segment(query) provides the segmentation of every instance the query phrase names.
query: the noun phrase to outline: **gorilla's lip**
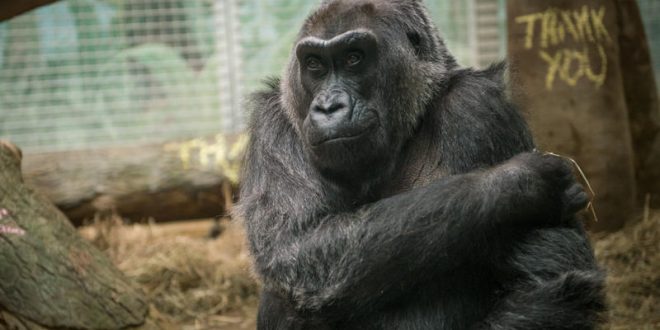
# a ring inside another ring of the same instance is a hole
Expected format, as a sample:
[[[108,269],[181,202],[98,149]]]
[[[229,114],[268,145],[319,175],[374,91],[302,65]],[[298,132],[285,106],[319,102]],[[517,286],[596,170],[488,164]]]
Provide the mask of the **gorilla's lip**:
[[[372,133],[378,126],[378,120],[373,120],[366,128],[362,128],[357,131],[353,130],[349,133],[330,136],[325,137],[316,141],[311,142],[310,145],[313,147],[318,147],[325,144],[332,143],[342,142],[346,142],[359,139],[366,135]]]
[[[369,129],[369,130],[361,132],[357,134],[349,135],[336,136],[330,137],[324,139],[311,144],[311,145],[315,147],[331,142],[344,142],[357,139],[369,133],[370,133],[371,129]]]

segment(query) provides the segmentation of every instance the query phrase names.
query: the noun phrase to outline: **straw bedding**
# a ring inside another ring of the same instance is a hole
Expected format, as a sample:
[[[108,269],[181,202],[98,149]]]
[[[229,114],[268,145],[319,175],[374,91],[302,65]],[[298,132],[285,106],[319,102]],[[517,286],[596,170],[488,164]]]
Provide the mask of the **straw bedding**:
[[[259,286],[250,269],[250,260],[246,249],[243,232],[239,223],[223,222],[223,232],[217,240],[210,240],[203,236],[211,225],[210,221],[198,223],[196,230],[172,229],[167,226],[150,224],[136,225],[123,225],[115,216],[80,230],[82,234],[108,253],[117,266],[142,286],[152,303],[152,317],[157,317],[162,324],[169,324],[174,329],[254,329]],[[660,329],[660,210],[647,210],[641,220],[632,221],[621,231],[602,237],[594,237],[594,247],[599,261],[608,271],[609,322],[604,329]]]

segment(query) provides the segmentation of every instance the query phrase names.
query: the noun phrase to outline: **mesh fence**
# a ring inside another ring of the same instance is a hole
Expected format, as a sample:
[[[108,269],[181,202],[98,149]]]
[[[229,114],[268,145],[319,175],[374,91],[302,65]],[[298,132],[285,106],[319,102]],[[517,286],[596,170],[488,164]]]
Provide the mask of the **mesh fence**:
[[[245,95],[263,87],[263,78],[280,75],[302,21],[320,1],[305,0],[65,0],[30,12],[0,24],[0,138],[10,138],[27,152],[77,149],[157,142],[223,132],[236,132],[244,128],[246,115],[242,103]],[[426,3],[450,49],[463,65],[483,66],[505,57],[505,0],[433,0]],[[658,72],[660,67],[660,28],[660,0],[639,0]]]
[[[241,101],[246,94],[263,87],[263,78],[280,75],[301,22],[319,1],[299,0],[136,0],[120,1],[98,0],[65,0],[30,12],[0,24],[0,138],[10,138],[27,152],[36,152],[148,143],[225,132],[235,132],[244,128],[246,115]],[[475,11],[486,4],[487,15],[497,14],[499,0],[443,1],[428,1],[431,11],[453,51],[464,64],[477,64],[475,39],[468,35],[476,24]],[[489,36],[501,41],[503,33],[491,32]],[[504,52],[496,50],[497,57]]]
[[[12,19],[0,25],[0,136],[10,138],[27,151],[89,148],[130,143],[146,143],[241,128],[232,125],[240,120],[240,113],[236,111],[240,92],[240,46],[235,4],[230,1],[151,0],[120,1],[71,0],[58,2]]]
[[[261,86],[264,77],[280,75],[292,46],[300,25],[306,16],[317,6],[320,1],[300,0],[241,0],[239,6],[242,43],[244,59],[245,91],[253,91]],[[506,22],[505,11],[505,0],[436,0],[426,1],[426,5],[452,53],[457,57],[462,64],[483,66],[504,57],[506,40],[505,29]]]
[[[638,0],[638,3],[643,20],[646,34],[651,50],[651,55],[655,73],[656,83],[660,92],[660,1],[656,0]]]

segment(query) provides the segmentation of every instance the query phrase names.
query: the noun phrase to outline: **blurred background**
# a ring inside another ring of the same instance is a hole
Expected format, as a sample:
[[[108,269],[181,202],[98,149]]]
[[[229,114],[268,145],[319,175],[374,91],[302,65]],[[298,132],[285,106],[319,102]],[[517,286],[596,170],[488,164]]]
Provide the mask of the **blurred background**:
[[[301,23],[317,2],[302,0],[208,1],[159,0],[136,1],[71,0],[57,2],[0,23],[0,107],[3,111],[0,121],[1,138],[11,138],[26,152],[65,150],[155,142],[221,132],[234,133],[244,128],[246,114],[241,105],[244,96],[260,88],[265,77],[277,75],[281,72]],[[506,51],[504,0],[463,1],[428,1],[429,9],[444,35],[450,48],[462,64],[482,66],[503,58]],[[645,0],[649,26],[658,29],[657,14],[659,5]]]
[[[299,0],[66,0],[13,2],[0,4],[0,139],[9,140],[22,150],[24,179],[65,213],[81,234],[110,256],[115,265],[145,289],[162,328],[217,329],[252,328],[258,285],[250,273],[240,229],[228,216],[235,198],[241,155],[245,145],[246,95],[263,88],[263,79],[281,74],[300,25],[319,1]],[[660,76],[660,0],[619,1],[638,7],[631,19],[620,4],[602,11],[620,25],[606,26],[614,39],[620,78],[606,78],[623,87],[625,126],[612,129],[625,135],[630,151],[620,158],[610,159],[612,145],[587,127],[557,142],[548,141],[554,134],[533,123],[546,120],[534,114],[529,115],[542,143],[585,164],[586,178],[594,177],[603,211],[600,231],[616,234],[593,234],[602,262],[621,271],[621,277],[612,277],[612,301],[617,307],[611,316],[613,329],[660,329],[659,290],[660,259],[657,248],[660,213],[654,209],[660,185],[658,86],[654,83]],[[538,74],[523,62],[526,55],[512,52],[512,43],[522,43],[525,24],[516,19],[547,5],[516,6],[525,1],[486,0],[426,0],[426,4],[447,45],[462,65],[482,68],[509,55],[522,80],[531,79],[541,86],[547,83],[545,71]],[[567,97],[576,109],[597,99],[611,105],[612,91],[607,83],[594,94]],[[641,48],[645,77],[630,75],[624,62]],[[519,98],[525,105],[544,100],[546,90],[536,86]],[[635,21],[641,26],[631,33],[641,40],[625,44],[626,26],[621,17]],[[633,107],[635,86],[643,86],[648,101]],[[589,153],[589,139],[580,135],[598,138],[605,145]],[[562,119],[590,124],[590,118],[571,114]],[[21,315],[0,299],[0,329],[3,329],[3,308]],[[596,14],[601,8],[598,1],[583,1]],[[626,168],[602,168],[592,164],[624,164]],[[203,239],[211,230],[218,240]],[[628,279],[637,270],[640,278]],[[553,92],[570,93],[558,87]],[[613,123],[624,124],[619,116]]]

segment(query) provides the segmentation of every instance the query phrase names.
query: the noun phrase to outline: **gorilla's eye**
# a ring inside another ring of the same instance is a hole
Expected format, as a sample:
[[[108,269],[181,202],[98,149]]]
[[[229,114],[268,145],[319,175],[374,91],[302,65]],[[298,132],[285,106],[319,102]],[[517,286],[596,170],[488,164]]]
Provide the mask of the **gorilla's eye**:
[[[408,34],[407,32],[407,37],[409,40],[415,51],[416,55],[420,55],[422,48],[422,42],[420,34],[419,34],[415,32],[409,32]]]
[[[346,57],[346,65],[350,66],[354,66],[358,64],[362,61],[363,55],[359,52],[350,52]]]
[[[323,65],[321,61],[317,57],[311,56],[306,58],[305,63],[307,69],[311,71],[319,71],[323,69]]]

